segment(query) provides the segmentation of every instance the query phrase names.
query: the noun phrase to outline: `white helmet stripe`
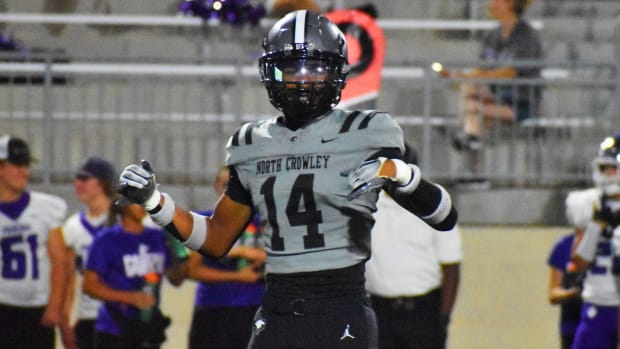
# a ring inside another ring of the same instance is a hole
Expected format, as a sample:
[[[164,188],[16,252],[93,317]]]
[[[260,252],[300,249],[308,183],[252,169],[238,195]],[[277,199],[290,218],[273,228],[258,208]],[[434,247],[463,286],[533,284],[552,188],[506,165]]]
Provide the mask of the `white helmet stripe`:
[[[295,28],[294,43],[297,44],[302,44],[306,41],[305,40],[306,16],[307,12],[306,10],[301,10],[296,13]]]

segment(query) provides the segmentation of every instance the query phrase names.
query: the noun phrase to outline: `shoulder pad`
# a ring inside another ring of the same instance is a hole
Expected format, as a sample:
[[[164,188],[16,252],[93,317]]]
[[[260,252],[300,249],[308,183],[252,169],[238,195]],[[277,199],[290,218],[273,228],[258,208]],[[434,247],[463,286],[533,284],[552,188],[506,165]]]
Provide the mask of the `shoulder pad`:
[[[374,110],[366,110],[362,111],[358,110],[356,111],[343,112],[342,118],[344,119],[341,123],[339,134],[345,135],[356,132],[369,132],[368,136],[364,138],[364,145],[371,148],[398,148],[402,151],[404,151],[403,133],[401,128],[395,120],[387,113]]]
[[[239,128],[235,131],[228,141],[226,147],[227,148],[238,146],[242,144],[248,145],[252,144],[252,131],[254,127],[254,123],[249,122],[244,124]]]
[[[340,128],[339,133],[344,133],[348,132],[352,130],[361,130],[369,128],[372,120],[372,127],[379,127],[383,124],[382,121],[386,116],[392,119],[387,113],[374,110],[357,110],[353,111],[343,111],[343,116],[344,120]]]
[[[590,188],[592,189],[573,191],[569,192],[565,200],[566,210],[566,217],[569,223],[578,227],[584,228],[591,219],[592,219],[594,210],[598,205],[600,194],[599,190],[595,188]]]

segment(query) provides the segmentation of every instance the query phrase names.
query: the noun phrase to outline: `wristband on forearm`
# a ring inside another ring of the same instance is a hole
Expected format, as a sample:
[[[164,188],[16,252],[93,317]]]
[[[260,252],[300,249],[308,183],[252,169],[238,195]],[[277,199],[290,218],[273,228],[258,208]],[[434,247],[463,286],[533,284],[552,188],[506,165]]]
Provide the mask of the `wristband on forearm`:
[[[423,220],[433,225],[438,224],[446,219],[450,213],[452,209],[452,202],[451,197],[447,191],[441,185],[435,184],[436,187],[438,187],[441,193],[441,198],[434,212],[426,216],[422,217]]]
[[[164,201],[163,205],[159,205],[148,212],[154,222],[163,227],[182,243],[181,244],[193,250],[200,250],[206,239],[207,227],[205,217],[190,211],[193,221],[193,227],[189,237],[184,241],[180,241],[183,239],[172,222],[174,217],[175,209],[175,204],[172,198],[166,193],[161,193],[164,197]]]
[[[402,163],[404,165],[402,168],[399,166],[401,163],[397,162],[397,173],[401,173],[406,171],[410,171],[411,175],[410,179],[406,183],[402,184],[399,183],[395,188],[396,192],[403,194],[409,194],[413,192],[418,186],[421,180],[421,172],[418,166],[412,164],[408,164]]]
[[[153,221],[160,226],[164,227],[171,223],[174,217],[175,209],[175,204],[171,197],[167,194],[163,193],[164,201],[163,206],[159,204],[150,210],[147,210]]]
[[[186,241],[182,242],[183,245],[193,250],[200,250],[205,241],[206,241],[207,233],[206,217],[195,213],[190,211],[193,221],[192,231],[190,235]]]

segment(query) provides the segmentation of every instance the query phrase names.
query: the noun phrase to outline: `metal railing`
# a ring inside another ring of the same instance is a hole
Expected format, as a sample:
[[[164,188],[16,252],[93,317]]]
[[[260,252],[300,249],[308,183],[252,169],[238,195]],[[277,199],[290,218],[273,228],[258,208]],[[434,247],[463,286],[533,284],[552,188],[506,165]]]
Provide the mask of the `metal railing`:
[[[34,168],[35,179],[46,184],[68,181],[79,161],[86,156],[95,154],[108,158],[119,167],[142,158],[151,159],[162,181],[180,183],[208,183],[224,159],[224,147],[227,139],[242,122],[270,117],[276,114],[259,82],[256,67],[252,65],[115,64],[57,63],[49,56],[35,63],[0,63],[0,131],[27,138],[40,161]],[[544,86],[543,104],[536,116],[520,124],[506,125],[498,123],[483,134],[485,147],[482,174],[502,186],[550,186],[580,184],[589,180],[589,164],[602,137],[616,131],[618,85],[614,65],[564,65],[559,63],[545,70],[541,79],[505,81],[500,83]],[[424,173],[438,181],[450,181],[463,174],[462,155],[450,146],[450,134],[459,128],[457,101],[459,93],[452,87],[459,81],[440,78],[429,68],[429,61],[412,66],[385,68],[383,76],[383,86],[376,107],[391,113],[402,126],[408,141],[419,149]],[[501,82],[490,80],[478,80],[480,84]]]

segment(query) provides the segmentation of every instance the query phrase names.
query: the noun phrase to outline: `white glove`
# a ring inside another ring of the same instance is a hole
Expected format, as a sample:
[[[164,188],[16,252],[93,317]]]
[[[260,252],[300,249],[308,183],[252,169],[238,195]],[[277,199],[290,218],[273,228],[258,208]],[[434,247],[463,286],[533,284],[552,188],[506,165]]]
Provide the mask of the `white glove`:
[[[130,201],[141,205],[148,211],[150,211],[159,205],[161,194],[157,188],[157,185],[154,173],[148,161],[142,159],[141,164],[142,165],[132,164],[126,167],[120,174],[120,183],[117,189],[118,192]]]
[[[399,159],[389,159],[382,156],[377,159],[363,162],[359,167],[348,175],[349,184],[353,189],[351,193],[347,196],[348,201],[354,199],[367,192],[378,189],[384,188],[388,185],[390,181],[396,183],[398,191],[405,193],[411,193],[417,186],[421,178],[420,172],[416,165],[406,163]]]

